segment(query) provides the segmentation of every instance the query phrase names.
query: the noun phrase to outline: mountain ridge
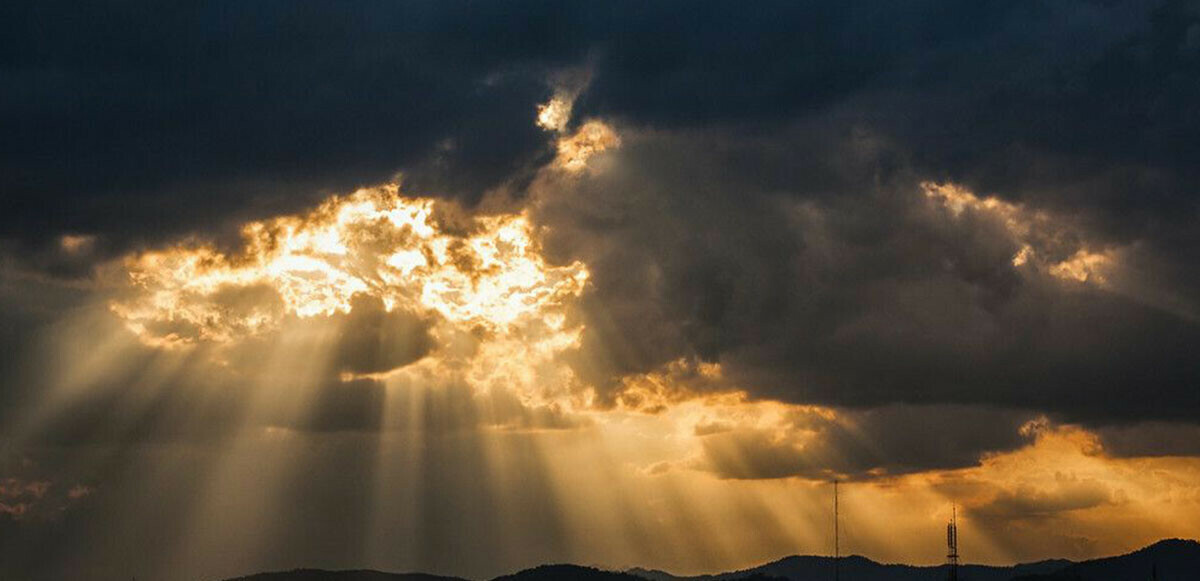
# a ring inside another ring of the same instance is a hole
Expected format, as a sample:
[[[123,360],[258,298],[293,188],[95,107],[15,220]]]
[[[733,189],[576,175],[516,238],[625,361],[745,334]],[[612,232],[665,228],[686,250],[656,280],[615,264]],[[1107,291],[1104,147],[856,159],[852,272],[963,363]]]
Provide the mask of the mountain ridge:
[[[1158,581],[1181,581],[1200,578],[1200,541],[1174,538],[1161,540],[1129,553],[1075,562],[1059,558],[1009,566],[965,565],[959,566],[959,578],[963,581],[1140,581],[1157,574]],[[752,580],[815,581],[833,578],[834,557],[793,555],[746,569],[702,575],[682,576],[659,570],[636,568],[614,571],[569,564],[547,564],[496,577],[490,581],[743,581]],[[947,565],[921,566],[891,563],[880,563],[859,555],[838,558],[840,577],[846,581],[940,581],[947,578]],[[225,581],[470,581],[465,578],[414,573],[387,573],[369,570],[329,571],[317,569],[298,569],[292,571],[268,572],[229,579]]]
[[[691,576],[680,576],[657,570],[634,569],[630,571],[650,581],[732,581],[745,579],[749,576],[760,575],[788,580],[833,579],[835,558],[823,556],[802,556],[794,555],[751,568],[720,573]],[[947,578],[947,565],[920,566],[894,563],[880,563],[860,555],[852,555],[840,558],[839,562],[841,577],[845,579],[863,579],[887,581],[915,581],[938,580]],[[996,566],[967,564],[959,566],[960,576],[964,581],[1009,581],[1016,577],[1053,572],[1075,563],[1067,560],[1044,560],[1007,566]]]

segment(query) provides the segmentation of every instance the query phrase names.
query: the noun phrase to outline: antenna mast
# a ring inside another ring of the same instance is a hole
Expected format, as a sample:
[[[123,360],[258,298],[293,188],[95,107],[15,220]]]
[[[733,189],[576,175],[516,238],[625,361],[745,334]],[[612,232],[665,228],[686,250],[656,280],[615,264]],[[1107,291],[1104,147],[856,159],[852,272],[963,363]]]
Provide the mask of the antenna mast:
[[[840,567],[840,523],[838,491],[839,480],[833,479],[834,511],[834,531],[835,535],[834,560],[834,581],[839,581]]]
[[[956,506],[952,508],[952,518],[947,527],[947,540],[948,552],[947,557],[949,581],[958,581],[958,567],[959,561],[957,537]]]

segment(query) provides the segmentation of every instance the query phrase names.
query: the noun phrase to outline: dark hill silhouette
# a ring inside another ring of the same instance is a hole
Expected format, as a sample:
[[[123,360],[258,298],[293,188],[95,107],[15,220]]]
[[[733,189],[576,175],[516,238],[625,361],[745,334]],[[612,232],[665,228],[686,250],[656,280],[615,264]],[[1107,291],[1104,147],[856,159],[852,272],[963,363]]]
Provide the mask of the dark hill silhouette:
[[[595,568],[572,565],[558,564],[560,565],[545,565],[496,578],[492,581],[646,581],[642,577],[627,573],[600,570]]]
[[[674,576],[661,571],[639,570],[630,571],[652,581],[731,581],[744,578],[748,575],[761,574],[791,581],[821,581],[833,578],[835,560],[831,557],[805,556],[793,556],[746,570],[717,574],[686,577]],[[847,581],[943,581],[948,577],[945,565],[923,567],[897,564],[882,564],[858,555],[840,558],[840,578]],[[1056,571],[1072,563],[1060,560],[1024,564],[1008,567],[998,567],[975,565],[964,565],[959,568],[961,581],[1008,581],[1018,576]]]
[[[1200,544],[1192,540],[1171,539],[1162,541],[1125,555],[1078,562],[1054,560],[1003,567],[964,565],[960,567],[960,581],[1148,581],[1155,570],[1159,581],[1200,580]],[[499,577],[492,581],[822,581],[833,578],[833,557],[793,556],[746,570],[702,576],[676,576],[662,571],[639,569],[617,572],[573,565],[546,565]],[[877,563],[860,555],[840,559],[841,580],[846,581],[941,581],[947,578],[946,566],[915,566]],[[418,574],[394,574],[371,571],[324,571],[308,569],[285,572],[257,574],[228,581],[466,581],[458,578]]]
[[[647,577],[629,571],[625,572],[606,571],[594,568],[571,565],[547,565],[526,570],[510,575],[499,577],[491,581],[648,581]],[[738,581],[787,581],[782,578],[770,576],[760,573],[740,574],[735,577]]]
[[[314,569],[297,569],[291,571],[262,573],[231,579],[226,581],[467,581],[461,578],[432,575],[419,573],[388,573],[370,570],[353,570],[333,571]]]
[[[1135,581],[1150,580],[1153,576],[1159,581],[1179,581],[1200,579],[1200,544],[1193,540],[1171,539],[1164,540],[1129,554],[1076,563],[1052,573],[1019,577],[1018,581]]]

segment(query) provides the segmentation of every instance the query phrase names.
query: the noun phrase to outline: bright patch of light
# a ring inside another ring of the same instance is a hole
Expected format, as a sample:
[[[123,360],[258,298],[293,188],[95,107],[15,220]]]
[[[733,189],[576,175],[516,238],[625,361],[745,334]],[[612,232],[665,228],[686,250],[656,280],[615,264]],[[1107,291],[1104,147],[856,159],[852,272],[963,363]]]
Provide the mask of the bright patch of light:
[[[1019,248],[1010,260],[1014,267],[1035,266],[1054,277],[1066,281],[1104,285],[1107,281],[1102,271],[1111,265],[1113,260],[1109,254],[1092,252],[1082,248],[1077,250],[1067,259],[1056,261],[1049,258],[1045,248],[1039,249],[1035,243],[1040,240],[1070,239],[1075,236],[1062,236],[1063,226],[1056,223],[1047,214],[1028,210],[1021,205],[1007,202],[991,196],[981,197],[956,184],[927,182],[920,184],[926,197],[943,207],[956,219],[962,217],[968,211],[991,217],[1000,221]]]
[[[1089,252],[1085,250],[1079,250],[1076,254],[1065,260],[1050,266],[1049,273],[1064,280],[1073,280],[1081,283],[1087,282],[1103,283],[1107,281],[1102,271],[1110,264],[1110,258],[1105,254]]]
[[[556,165],[570,172],[577,172],[586,168],[589,159],[596,154],[620,146],[620,138],[612,128],[600,121],[593,120],[587,122],[574,134],[559,140],[557,145],[558,155],[556,159]]]
[[[89,252],[95,244],[95,236],[89,235],[78,235],[68,234],[62,236],[59,241],[60,247],[66,254],[71,255],[83,254]]]
[[[401,197],[395,185],[332,198],[307,215],[282,217],[247,224],[242,230],[245,246],[236,253],[224,253],[209,245],[196,244],[143,253],[126,259],[123,266],[132,292],[112,302],[111,307],[141,338],[152,344],[185,344],[200,341],[225,341],[275,328],[283,316],[314,317],[350,311],[352,297],[361,293],[380,298],[389,309],[400,307],[417,312],[432,312],[453,323],[496,330],[532,317],[582,291],[588,272],[581,263],[555,267],[546,263],[531,235],[531,227],[524,213],[475,217],[466,233],[447,233],[433,216],[436,201]]]
[[[560,94],[556,94],[551,100],[544,104],[538,106],[537,122],[538,126],[545,130],[549,131],[562,132],[566,127],[570,119],[572,107],[572,102],[568,95]]]

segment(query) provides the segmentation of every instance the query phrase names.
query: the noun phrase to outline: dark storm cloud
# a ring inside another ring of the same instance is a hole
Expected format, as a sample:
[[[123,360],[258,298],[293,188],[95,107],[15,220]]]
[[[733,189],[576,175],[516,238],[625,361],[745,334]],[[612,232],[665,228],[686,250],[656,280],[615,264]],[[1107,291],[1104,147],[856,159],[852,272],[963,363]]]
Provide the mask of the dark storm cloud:
[[[1144,422],[1138,423],[1104,426],[1097,430],[1106,452],[1115,456],[1200,456],[1200,425],[1188,422]]]
[[[647,370],[682,356],[721,362],[729,383],[747,387],[753,394],[797,402],[871,407],[889,403],[960,403],[1047,410],[1075,419],[1110,420],[1124,418],[1193,419],[1200,409],[1195,390],[1200,371],[1193,353],[1200,331],[1194,320],[1139,298],[1012,264],[1021,247],[1003,218],[978,208],[955,213],[924,194],[914,171],[899,164],[894,144],[850,131],[841,135],[818,124],[804,124],[766,136],[741,139],[735,134],[627,135],[609,170],[578,180],[540,184],[548,193],[539,219],[556,226],[547,241],[551,254],[581,258],[593,268],[593,286],[583,299],[589,322],[575,366],[588,378],[601,383],[611,376]],[[1109,242],[1070,215],[1053,215],[1035,228],[1048,230],[1032,244],[1058,261],[1085,247],[1102,248]],[[807,154],[798,164],[825,167],[824,185],[784,189],[791,159],[770,154],[776,149]],[[826,187],[845,188],[835,195],[823,191]],[[1175,288],[1186,297],[1193,289]]]
[[[1194,103],[1200,95],[1200,11],[1195,3],[1063,3],[1007,2],[949,6],[931,3],[837,9],[767,22],[753,9],[711,27],[710,34],[627,32],[622,45],[599,58],[584,107],[625,124],[625,146],[605,174],[547,187],[567,190],[566,196],[548,195],[542,218],[555,226],[550,251],[584,258],[593,268],[593,290],[585,299],[589,325],[576,367],[594,381],[654,367],[681,356],[721,361],[730,381],[758,395],[792,401],[869,407],[890,403],[952,402],[1045,410],[1100,423],[1133,419],[1193,420],[1200,413],[1197,310],[1200,288],[1194,265],[1200,257],[1200,175],[1195,172],[1200,130]],[[931,206],[919,183],[946,179],[1050,217],[1032,233],[1037,251],[1057,261],[1085,252],[1122,248],[1122,269],[1107,288],[1064,282],[1043,268],[1019,270],[1012,262],[1023,243],[1000,218],[982,210],[951,216]],[[638,70],[626,56],[639,44],[654,55]],[[816,34],[788,36],[782,23],[823,26]],[[741,21],[754,21],[761,35],[739,36]],[[704,8],[683,18],[705,24]],[[824,50],[827,60],[808,61],[806,56]]]
[[[770,429],[700,424],[695,433],[701,437],[702,458],[693,467],[730,479],[765,479],[798,476],[819,480],[832,478],[869,479],[922,471],[957,468],[976,465],[984,452],[1014,449],[1029,441],[1020,434],[1020,427],[1034,417],[1030,413],[968,406],[907,406],[902,405],[847,412],[836,419],[802,411],[793,412],[782,424]]]
[[[935,2],[754,5],[738,11],[719,3],[691,4],[686,11],[659,4],[638,12],[638,22],[619,29],[595,60],[592,88],[580,98],[584,113],[616,118],[636,127],[680,128],[723,127],[768,128],[800,119],[832,121],[843,132],[862,127],[894,144],[905,165],[926,178],[953,179],[981,192],[1085,217],[1109,241],[1139,241],[1166,263],[1157,273],[1193,290],[1200,286],[1193,264],[1200,259],[1196,225],[1200,119],[1193,104],[1200,99],[1200,7],[1196,2],[979,2],[967,4]],[[799,159],[830,136],[816,135],[798,151],[777,151],[792,158],[779,189],[851,193],[855,183],[827,183],[829,164]]]
[[[485,189],[520,180],[546,152],[548,137],[530,123],[533,105],[548,96],[547,73],[567,66],[592,68],[592,84],[580,99],[581,113],[623,118],[639,125],[677,127],[746,122],[774,123],[856,100],[860,119],[905,139],[929,171],[950,172],[1015,196],[1014,183],[1059,176],[1073,182],[1106,167],[1128,185],[1153,187],[1153,207],[1179,208],[1189,184],[1160,170],[1181,170],[1195,157],[1196,31],[1194,6],[1175,2],[1156,8],[1143,2],[923,2],[903,3],[589,3],[575,2],[487,3],[256,3],[252,5],[104,3],[81,6],[48,2],[7,4],[0,36],[0,126],[6,137],[2,151],[5,237],[34,243],[67,231],[105,234],[102,249],[117,250],[133,240],[211,228],[226,219],[296,208],[327,192],[380,181],[403,169],[416,191],[476,199]],[[1104,195],[1114,204],[1129,203],[1128,191]]]
[[[541,71],[579,55],[550,33],[552,9],[542,18],[493,22],[461,5],[369,3],[349,7],[332,3],[272,3],[250,5],[123,3],[8,3],[0,16],[0,112],[3,237],[25,242],[24,252],[63,232],[100,233],[108,250],[119,250],[132,240],[153,239],[183,231],[211,229],[229,218],[295,208],[312,202],[318,194],[386,180],[398,170],[413,170],[408,180],[414,191],[476,199],[484,190],[516,177],[548,147],[547,137],[531,122],[535,104],[550,94]]]
[[[218,231],[239,220],[308,204],[321,194],[406,173],[407,191],[475,200],[490,187],[521,189],[550,154],[550,135],[532,125],[533,106],[550,96],[553,72],[581,68],[591,73],[574,115],[609,118],[627,135],[613,174],[569,184],[540,211],[557,258],[583,257],[593,269],[593,288],[584,299],[589,318],[577,370],[597,383],[689,355],[722,362],[731,380],[764,397],[865,407],[898,402],[983,404],[1046,410],[1088,420],[1194,418],[1198,410],[1195,311],[1200,292],[1197,187],[1200,15],[1195,2],[922,2],[900,3],[499,3],[170,5],[9,4],[0,36],[1,235],[10,250],[50,273],[83,273],[95,258],[184,231]],[[1139,269],[1124,292],[1064,285],[1043,272],[1017,273],[1010,260],[1020,248],[997,221],[972,214],[952,221],[930,209],[917,184],[926,179],[952,180],[1070,222],[1060,239],[1038,248],[1062,260],[1076,250],[1127,246]],[[61,234],[97,234],[86,248],[67,251]]]

